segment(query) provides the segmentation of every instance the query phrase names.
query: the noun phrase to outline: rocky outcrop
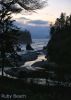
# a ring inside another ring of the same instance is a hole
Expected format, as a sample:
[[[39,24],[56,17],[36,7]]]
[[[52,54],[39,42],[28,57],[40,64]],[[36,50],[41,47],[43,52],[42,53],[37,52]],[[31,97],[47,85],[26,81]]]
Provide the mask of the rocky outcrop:
[[[18,45],[17,47],[17,51],[21,51],[21,49]]]
[[[36,52],[29,52],[26,54],[21,55],[21,58],[26,61],[32,61],[37,59],[38,55]]]
[[[32,44],[27,44],[26,46],[26,50],[34,50],[31,45]]]
[[[19,31],[18,42],[21,43],[27,44],[30,43],[31,45],[32,41],[31,35],[29,31],[25,30],[26,31]]]

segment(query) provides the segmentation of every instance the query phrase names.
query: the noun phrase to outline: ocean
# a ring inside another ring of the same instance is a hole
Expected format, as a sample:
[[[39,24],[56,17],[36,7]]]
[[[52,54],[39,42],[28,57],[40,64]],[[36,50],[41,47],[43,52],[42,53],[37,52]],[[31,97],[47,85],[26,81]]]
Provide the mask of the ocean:
[[[38,50],[42,50],[44,46],[46,46],[49,40],[48,38],[44,39],[32,39],[32,45],[31,43],[32,48],[36,51]],[[21,48],[22,50],[26,50],[26,44],[23,45],[22,43]]]

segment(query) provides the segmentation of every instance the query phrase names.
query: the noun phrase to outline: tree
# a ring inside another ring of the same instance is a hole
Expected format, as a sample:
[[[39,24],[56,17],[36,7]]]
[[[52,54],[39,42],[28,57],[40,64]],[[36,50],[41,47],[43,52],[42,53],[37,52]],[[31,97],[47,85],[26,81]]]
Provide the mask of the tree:
[[[0,0],[0,3],[1,5],[3,1],[4,3],[8,8],[10,10],[8,11],[17,12],[15,11],[19,12],[23,9],[31,11],[33,10],[40,9],[45,6],[46,0],[42,1],[42,0],[37,1],[39,0]],[[17,6],[20,5],[20,7]],[[12,6],[9,6],[10,5]]]
[[[54,71],[56,75],[57,78],[55,78],[59,80],[57,81],[68,81],[70,80],[71,72],[71,15],[67,16],[63,15],[63,12],[60,17],[56,19],[55,24],[52,26],[54,27],[54,31],[51,32],[53,33],[51,37],[51,38],[48,43],[47,48],[48,55],[47,56],[49,62],[53,62],[57,64],[58,66],[58,67],[54,69]]]
[[[19,30],[15,30],[13,27],[13,21],[11,19],[11,14],[14,13],[21,13],[19,12],[23,9],[30,11],[34,11],[34,10],[42,8],[44,3],[46,2],[44,1],[41,2],[40,0],[39,1],[37,0],[0,0],[0,51],[2,62],[2,77],[3,75],[4,67],[6,56],[7,51],[9,53],[14,53],[15,54],[16,53],[14,49],[14,45],[18,42],[16,42],[16,36],[18,35],[12,33],[17,33],[18,31]]]
[[[65,17],[65,13],[61,13],[60,20],[59,18],[60,24],[61,29],[63,26],[64,28],[66,18]]]
[[[70,27],[71,25],[71,14],[69,18],[70,20]]]
[[[55,27],[53,25],[49,25],[51,26],[50,29],[50,35],[52,36],[53,35],[55,31]]]
[[[70,21],[71,23],[70,18],[70,16],[65,16],[65,13],[63,16],[63,12],[60,17],[60,18],[57,19],[55,23],[58,22],[56,23],[60,23],[55,25],[54,24],[54,28],[55,30],[53,35],[52,33],[52,36],[49,42],[47,47],[48,51],[48,56],[49,60],[57,63],[58,64],[64,64],[62,65],[67,64],[71,64],[71,58],[70,60],[71,54],[70,50],[71,52],[71,26]]]

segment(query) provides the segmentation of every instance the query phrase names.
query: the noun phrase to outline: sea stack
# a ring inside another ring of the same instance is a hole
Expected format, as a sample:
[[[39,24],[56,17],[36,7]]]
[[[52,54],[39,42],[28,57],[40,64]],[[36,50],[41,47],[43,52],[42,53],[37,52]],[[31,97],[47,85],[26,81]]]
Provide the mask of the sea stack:
[[[34,50],[31,46],[31,44],[27,44],[26,46],[26,50]]]

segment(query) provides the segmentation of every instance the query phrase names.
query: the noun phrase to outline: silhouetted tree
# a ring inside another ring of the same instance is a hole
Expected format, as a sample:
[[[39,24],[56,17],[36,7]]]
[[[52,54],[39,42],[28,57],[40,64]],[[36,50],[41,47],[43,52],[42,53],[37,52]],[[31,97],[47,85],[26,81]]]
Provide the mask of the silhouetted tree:
[[[71,14],[69,18],[70,20],[70,27],[71,25]]]
[[[55,30],[54,24],[53,26],[51,23],[50,28],[50,35],[52,36],[54,34]]]
[[[50,61],[53,61],[59,64],[64,63],[62,64],[67,64],[65,63],[70,64],[71,62],[71,58],[70,60],[71,55],[71,51],[70,53],[71,47],[71,23],[70,25],[71,21],[70,18],[71,20],[71,16],[64,16],[66,15],[62,13],[59,19],[58,17],[57,19],[53,27],[54,27],[53,33],[54,31],[54,33],[51,38],[49,42],[47,47],[48,49],[48,57]],[[51,30],[50,32],[52,32]]]
[[[69,24],[69,16],[67,16],[66,19],[66,23],[65,23],[67,27]]]
[[[64,28],[65,22],[65,13],[61,13],[60,20],[59,18],[60,24],[61,29],[63,26]]]
[[[69,76],[71,75],[71,14],[70,16],[66,16],[63,12],[60,17],[61,18],[57,18],[54,25],[51,27],[54,27],[54,30],[49,32],[51,33],[49,34],[53,33],[50,40],[49,41],[47,47],[48,57],[47,57],[49,62],[54,62],[59,66],[55,69],[54,70],[56,74],[57,80],[60,81],[64,81],[69,80]]]
[[[1,1],[0,2],[1,5],[0,10],[0,49],[2,61],[2,75],[3,77],[4,64],[5,64],[6,56],[6,52],[14,52],[14,48],[15,42],[16,41],[15,34],[13,34],[15,30],[12,29],[12,23],[13,21],[11,19],[11,15],[12,11],[11,13],[8,8],[12,5],[10,4],[6,4],[3,0]]]

